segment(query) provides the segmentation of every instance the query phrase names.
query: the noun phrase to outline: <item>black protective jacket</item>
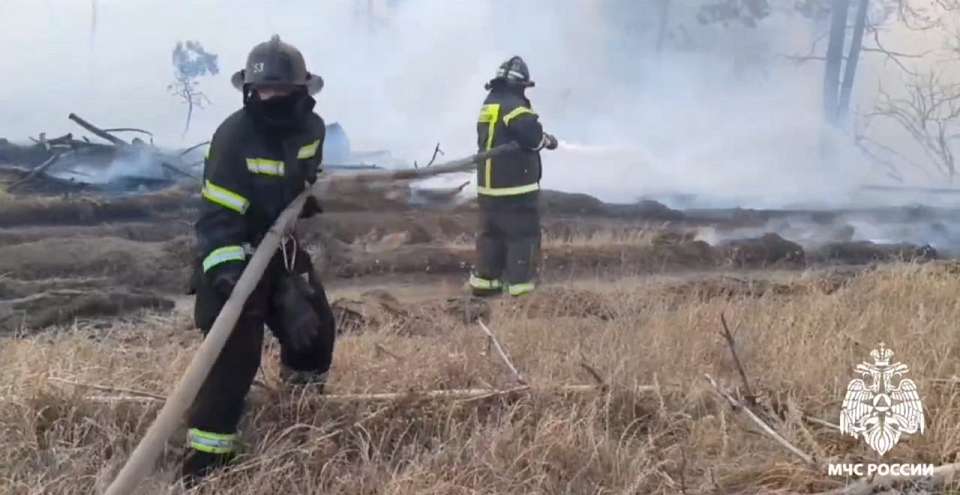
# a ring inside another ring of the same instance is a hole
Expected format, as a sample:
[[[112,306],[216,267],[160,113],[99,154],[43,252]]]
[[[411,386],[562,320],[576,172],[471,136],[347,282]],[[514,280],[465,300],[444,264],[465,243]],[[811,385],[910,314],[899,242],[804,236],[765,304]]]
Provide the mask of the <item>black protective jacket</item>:
[[[513,196],[538,190],[541,177],[541,161],[539,153],[544,144],[543,130],[537,114],[533,112],[530,101],[519,92],[500,86],[495,86],[488,95],[481,109],[477,124],[478,140],[478,150],[482,152],[503,144],[517,141],[522,151],[507,154],[487,160],[478,167],[477,181],[479,194],[487,196]]]
[[[324,121],[311,111],[300,128],[287,130],[274,129],[258,123],[249,109],[244,108],[229,116],[215,132],[205,162],[202,206],[196,229],[202,271],[207,279],[220,267],[229,263],[244,262],[286,206],[316,178],[314,171],[319,174],[325,133]]]

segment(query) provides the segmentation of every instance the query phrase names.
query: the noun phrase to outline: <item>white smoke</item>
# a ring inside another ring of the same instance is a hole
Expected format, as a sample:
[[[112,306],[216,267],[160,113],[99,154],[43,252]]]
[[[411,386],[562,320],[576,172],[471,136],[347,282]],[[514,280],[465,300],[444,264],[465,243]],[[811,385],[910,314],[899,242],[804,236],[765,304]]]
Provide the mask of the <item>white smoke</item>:
[[[633,201],[642,197],[691,196],[694,205],[769,207],[800,203],[843,204],[851,190],[875,173],[842,135],[837,138],[839,159],[827,168],[819,158],[821,63],[795,65],[777,55],[806,52],[821,26],[779,12],[756,27],[701,27],[693,19],[697,2],[673,2],[672,23],[688,25],[657,54],[654,1],[510,0],[245,1],[235,0],[99,0],[96,27],[91,43],[91,3],[74,0],[8,0],[0,5],[0,44],[11,48],[1,60],[5,88],[0,94],[0,135],[16,141],[46,131],[48,136],[80,131],[65,118],[71,111],[105,127],[134,126],[155,132],[159,146],[184,147],[208,139],[220,121],[240,106],[240,95],[228,83],[252,46],[275,33],[302,49],[311,70],[323,76],[327,84],[318,97],[317,111],[328,121],[342,124],[355,150],[389,149],[393,156],[426,163],[438,141],[449,159],[476,152],[475,118],[485,93],[483,86],[501,61],[517,53],[527,59],[537,86],[527,92],[547,129],[563,141],[559,150],[544,153],[544,187],[592,194],[609,201]],[[171,51],[177,41],[195,39],[220,57],[221,73],[199,80],[212,105],[195,112],[190,134],[181,139],[185,107],[165,90],[172,78]],[[863,105],[871,101],[876,80],[875,63],[864,59],[856,94]],[[457,185],[470,174],[437,181]]]

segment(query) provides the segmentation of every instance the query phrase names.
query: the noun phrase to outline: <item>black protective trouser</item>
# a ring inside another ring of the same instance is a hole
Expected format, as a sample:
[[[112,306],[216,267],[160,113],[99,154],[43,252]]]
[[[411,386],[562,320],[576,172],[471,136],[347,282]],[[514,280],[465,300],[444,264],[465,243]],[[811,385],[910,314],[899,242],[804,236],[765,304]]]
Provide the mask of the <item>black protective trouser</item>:
[[[286,330],[282,323],[281,312],[284,308],[276,307],[273,297],[278,281],[287,274],[280,253],[272,259],[258,286],[247,301],[235,327],[197,396],[188,416],[188,427],[210,433],[232,434],[236,431],[243,409],[244,402],[261,362],[261,353],[265,323],[279,340],[281,348],[281,365],[296,372],[326,373],[331,366],[335,339],[335,320],[323,287],[306,252],[298,249],[294,269],[295,274],[307,274],[314,294],[309,301],[322,322],[318,337],[309,349],[295,353],[287,343]],[[205,335],[210,330],[226,299],[204,280],[196,285],[195,322]]]
[[[540,253],[541,236],[538,191],[521,195],[496,197],[480,195],[478,201],[480,216],[480,232],[476,240],[477,258],[477,266],[470,285],[478,293],[491,289],[498,290],[501,284],[506,291],[512,295],[520,295],[533,289],[537,272]]]

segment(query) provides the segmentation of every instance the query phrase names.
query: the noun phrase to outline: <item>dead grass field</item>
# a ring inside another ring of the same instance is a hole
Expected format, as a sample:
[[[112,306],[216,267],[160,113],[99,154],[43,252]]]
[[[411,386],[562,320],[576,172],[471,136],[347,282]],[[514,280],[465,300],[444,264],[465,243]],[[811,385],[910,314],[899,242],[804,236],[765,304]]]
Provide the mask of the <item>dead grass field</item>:
[[[839,487],[845,480],[827,477],[825,461],[871,462],[879,459],[864,443],[803,417],[838,423],[842,396],[855,367],[882,340],[918,383],[928,422],[925,434],[904,437],[883,462],[953,463],[960,452],[960,388],[941,381],[960,375],[960,298],[960,278],[951,264],[891,264],[859,275],[834,290],[775,291],[710,297],[696,290],[670,290],[654,279],[626,279],[611,283],[584,281],[550,285],[529,299],[494,301],[490,325],[535,390],[475,400],[426,400],[411,396],[400,401],[332,403],[319,396],[288,394],[278,389],[275,347],[267,346],[261,379],[269,388],[255,386],[241,431],[246,452],[231,469],[199,488],[195,493],[412,494],[609,494],[814,493]],[[50,377],[164,394],[171,390],[201,340],[185,310],[114,321],[106,330],[79,326],[0,342],[0,494],[88,494],[104,488],[140,439],[159,408],[158,402],[98,402],[90,397],[112,394],[50,381]],[[477,326],[437,311],[432,318],[415,320],[415,331],[385,319],[339,339],[330,393],[396,392],[485,387],[510,388],[514,380]],[[703,376],[709,373],[730,391],[743,389],[726,343],[719,334],[721,312],[732,326],[751,387],[760,395],[758,412],[794,446],[814,457],[819,466],[808,465],[762,433],[718,397]],[[179,493],[170,485],[184,441],[173,437],[154,477],[140,488],[143,494]],[[600,374],[609,389],[567,395],[551,389],[559,385],[596,384],[587,367]],[[797,271],[782,282],[793,287],[815,286],[817,280]],[[660,392],[638,391],[644,385],[657,385]],[[600,303],[604,311],[586,311]]]

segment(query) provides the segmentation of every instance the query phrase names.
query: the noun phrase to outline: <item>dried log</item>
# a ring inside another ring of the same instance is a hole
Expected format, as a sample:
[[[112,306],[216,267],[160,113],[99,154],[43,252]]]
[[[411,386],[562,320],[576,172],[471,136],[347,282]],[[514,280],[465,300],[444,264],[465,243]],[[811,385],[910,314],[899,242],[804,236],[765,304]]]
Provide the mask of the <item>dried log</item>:
[[[72,120],[85,129],[98,137],[107,141],[116,146],[127,146],[130,144],[123,140],[114,136],[90,123],[73,113],[72,113],[67,117]]]

